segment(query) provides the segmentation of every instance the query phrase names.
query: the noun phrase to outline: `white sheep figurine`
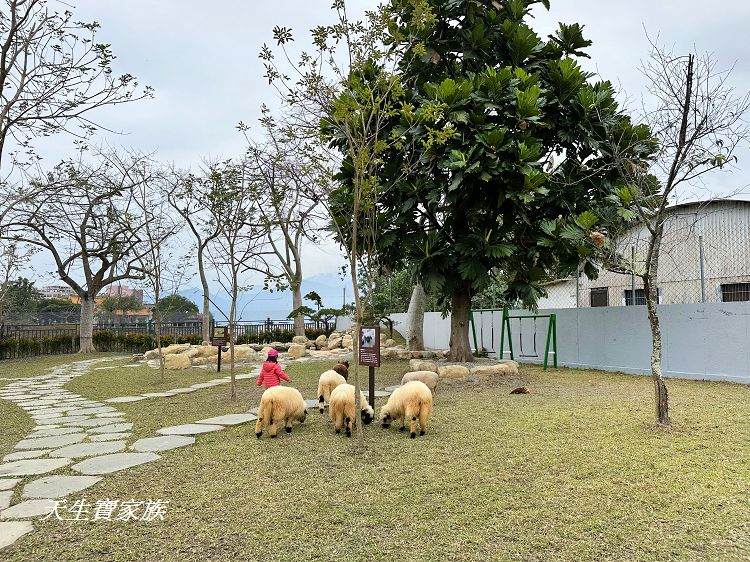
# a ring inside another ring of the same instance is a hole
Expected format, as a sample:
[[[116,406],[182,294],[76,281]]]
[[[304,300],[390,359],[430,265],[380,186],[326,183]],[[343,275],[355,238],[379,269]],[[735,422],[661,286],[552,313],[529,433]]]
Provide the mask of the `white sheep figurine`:
[[[325,403],[330,401],[330,396],[333,390],[340,385],[346,383],[346,378],[334,370],[328,370],[321,374],[319,379],[318,390],[319,410],[321,414],[324,413],[325,407]]]
[[[330,393],[329,414],[334,424],[335,432],[338,433],[345,427],[347,437],[351,436],[352,429],[355,412],[355,386],[346,383],[338,386]],[[364,424],[369,424],[374,418],[374,409],[370,406],[361,390],[360,393],[360,400],[361,418]]]
[[[432,393],[426,384],[418,380],[412,380],[394,390],[385,406],[381,410],[380,417],[383,428],[390,428],[391,421],[400,420],[400,431],[405,430],[405,419],[409,422],[410,438],[416,438],[417,422],[419,420],[420,435],[424,435],[426,430],[433,403]]]
[[[433,395],[434,395],[439,381],[439,376],[436,372],[421,370],[417,371],[408,372],[402,376],[401,384],[403,385],[409,381],[418,380],[427,385]]]
[[[264,391],[260,402],[255,430],[256,437],[260,438],[264,428],[268,426],[268,435],[273,438],[277,437],[278,423],[283,421],[287,434],[292,432],[292,421],[304,422],[306,418],[306,404],[299,390],[295,388],[278,385]]]

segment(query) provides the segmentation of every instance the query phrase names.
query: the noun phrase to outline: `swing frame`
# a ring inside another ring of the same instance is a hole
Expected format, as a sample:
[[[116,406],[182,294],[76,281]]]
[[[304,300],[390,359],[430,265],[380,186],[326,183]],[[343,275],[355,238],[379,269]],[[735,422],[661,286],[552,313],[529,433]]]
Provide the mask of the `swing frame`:
[[[510,315],[507,308],[504,308],[501,323],[501,331],[499,355],[502,360],[505,354],[505,336],[507,328],[508,340],[508,346],[511,360],[515,359],[513,348],[511,326],[510,319],[530,319],[549,318],[545,348],[543,359],[543,369],[548,370],[549,356],[552,352],[554,369],[558,367],[558,362],[556,328],[556,314],[528,315]],[[549,350],[552,346],[552,351]]]

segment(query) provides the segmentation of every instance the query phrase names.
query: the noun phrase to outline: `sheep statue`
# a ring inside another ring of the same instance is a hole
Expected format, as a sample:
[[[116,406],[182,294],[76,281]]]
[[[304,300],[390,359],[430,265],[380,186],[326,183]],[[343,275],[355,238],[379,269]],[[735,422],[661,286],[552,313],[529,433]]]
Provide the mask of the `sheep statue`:
[[[325,403],[330,401],[330,397],[333,390],[338,386],[346,383],[346,378],[334,370],[328,370],[321,374],[319,380],[317,393],[319,402],[319,410],[321,414],[324,413],[325,407]]]
[[[410,438],[416,438],[417,420],[419,421],[420,435],[424,435],[427,427],[427,423],[432,409],[432,393],[426,384],[418,380],[412,380],[394,390],[385,406],[381,410],[380,416],[382,427],[386,429],[390,427],[391,421],[400,420],[400,431],[405,430],[405,419],[409,422]]]
[[[355,386],[346,383],[338,386],[330,393],[329,415],[334,423],[335,432],[339,433],[345,426],[346,434],[350,438],[352,430],[353,422],[355,414]],[[360,390],[360,398],[361,418],[364,424],[369,424],[374,418],[374,411],[367,401],[363,393]]]
[[[268,435],[273,438],[277,437],[278,423],[283,421],[286,432],[291,434],[293,421],[304,422],[306,418],[306,405],[300,391],[295,388],[278,385],[264,391],[260,402],[255,430],[256,437],[260,438],[264,428],[268,426]]]
[[[430,371],[412,371],[403,375],[401,382],[402,385],[410,381],[419,380],[428,386],[432,394],[434,395],[439,381],[439,376],[436,372]]]

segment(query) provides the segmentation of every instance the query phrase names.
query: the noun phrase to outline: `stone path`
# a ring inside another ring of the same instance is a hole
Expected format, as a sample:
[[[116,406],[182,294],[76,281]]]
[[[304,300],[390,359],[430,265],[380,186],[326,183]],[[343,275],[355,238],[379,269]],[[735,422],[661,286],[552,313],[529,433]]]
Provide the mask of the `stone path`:
[[[198,390],[231,383],[231,378],[228,376],[209,380],[209,381],[194,384],[189,387],[171,389],[166,391],[145,393],[140,395],[114,397],[104,401],[111,404],[135,402],[148,399],[170,397],[182,394],[188,394]],[[257,374],[249,373],[247,374],[239,374],[235,376],[235,380],[245,380],[257,378]]]

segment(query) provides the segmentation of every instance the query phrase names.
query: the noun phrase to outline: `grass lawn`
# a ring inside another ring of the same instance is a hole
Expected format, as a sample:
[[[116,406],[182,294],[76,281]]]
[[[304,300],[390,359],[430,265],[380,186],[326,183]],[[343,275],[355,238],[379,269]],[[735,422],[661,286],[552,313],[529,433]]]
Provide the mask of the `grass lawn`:
[[[674,428],[665,431],[653,426],[652,388],[648,379],[623,375],[562,369],[543,373],[538,367],[523,366],[521,379],[439,387],[428,435],[412,441],[393,428],[386,432],[376,425],[365,427],[366,453],[353,455],[353,441],[334,434],[329,420],[315,412],[289,436],[257,440],[247,425],[199,437],[195,446],[163,453],[160,461],[110,476],[81,496],[92,502],[101,499],[169,499],[164,522],[35,522],[36,530],[2,553],[3,560],[298,560],[737,560],[750,558],[750,462],[750,388],[731,384],[669,381]],[[192,394],[118,405],[134,423],[136,436],[151,435],[157,427],[245,409],[257,403],[260,393],[252,380],[240,382],[238,401],[230,402],[226,385],[202,390]],[[72,381],[68,387],[88,397],[145,392],[159,374],[145,368],[96,371]],[[289,368],[294,383],[307,398],[314,398],[317,375],[329,365],[307,363]],[[378,386],[393,384],[405,369],[405,362],[388,362],[378,375]],[[532,395],[510,396],[510,387],[522,383],[534,390]]]

